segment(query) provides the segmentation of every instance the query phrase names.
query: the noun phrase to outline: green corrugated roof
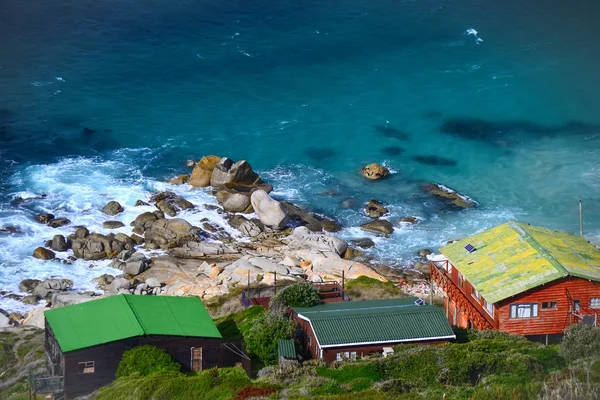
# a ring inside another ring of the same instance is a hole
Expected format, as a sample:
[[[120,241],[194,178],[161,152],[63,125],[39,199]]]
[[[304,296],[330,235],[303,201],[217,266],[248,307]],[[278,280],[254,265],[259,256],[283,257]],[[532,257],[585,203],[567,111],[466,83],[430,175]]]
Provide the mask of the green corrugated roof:
[[[320,345],[325,346],[361,343],[403,341],[424,340],[435,338],[455,337],[453,331],[441,309],[427,304],[420,306],[415,305],[416,297],[409,298],[331,303],[308,308],[299,308],[293,309],[297,314],[309,320],[314,330]]]
[[[117,295],[109,297],[65,307],[46,311],[45,316],[63,352],[67,352],[124,339],[146,335],[165,335],[222,338],[199,297],[185,297],[151,296]]]
[[[600,251],[582,237],[511,221],[504,224],[453,243],[440,250],[489,303],[495,303],[541,285],[569,275],[600,282]],[[470,254],[464,249],[467,244],[474,246],[477,250]]]
[[[296,359],[296,353],[295,344],[293,340],[289,339],[278,339],[278,356],[287,359]]]

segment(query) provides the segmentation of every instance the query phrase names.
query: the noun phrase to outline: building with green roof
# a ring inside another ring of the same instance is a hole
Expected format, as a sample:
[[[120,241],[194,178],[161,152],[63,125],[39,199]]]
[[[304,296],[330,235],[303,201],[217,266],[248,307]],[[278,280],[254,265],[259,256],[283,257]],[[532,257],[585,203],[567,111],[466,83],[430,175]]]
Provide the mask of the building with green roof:
[[[414,297],[407,298],[330,303],[307,308],[293,308],[294,319],[300,324],[306,345],[314,358],[322,359],[328,363],[345,358],[355,358],[378,352],[383,352],[383,348],[404,343],[439,343],[455,339],[455,335],[441,308],[425,304],[421,299]]]
[[[140,296],[122,294],[56,309],[51,309],[45,312],[46,326],[46,354],[51,375],[64,377],[64,398],[72,398],[90,392],[115,380],[115,374],[123,353],[128,349],[142,345],[152,345],[163,349],[182,364],[182,370],[195,371],[218,366],[220,361],[221,335],[200,299],[195,297]]]
[[[457,326],[485,329],[497,329],[529,336],[561,334],[571,324],[584,321],[585,316],[595,316],[600,309],[600,251],[583,237],[509,220],[509,222],[452,243],[440,249],[444,258],[437,258],[432,265],[432,277],[445,293],[445,308],[451,322]]]

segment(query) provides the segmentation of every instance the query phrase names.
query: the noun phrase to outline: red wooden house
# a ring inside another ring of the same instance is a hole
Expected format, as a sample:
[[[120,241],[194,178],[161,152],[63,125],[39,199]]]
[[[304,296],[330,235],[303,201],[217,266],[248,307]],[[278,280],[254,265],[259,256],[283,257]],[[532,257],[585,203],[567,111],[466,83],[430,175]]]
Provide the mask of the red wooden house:
[[[391,346],[408,343],[433,344],[445,343],[456,338],[452,329],[439,307],[426,304],[416,297],[405,298],[328,303],[307,308],[294,308],[292,312],[293,318],[299,325],[304,346],[314,359],[321,359],[328,363],[346,358],[356,359],[375,353],[393,352]]]
[[[587,323],[597,325],[600,308],[600,251],[588,242],[585,238],[512,221],[451,244],[440,249],[442,256],[434,258],[431,264],[431,277],[444,294],[444,310],[450,323],[463,328],[494,329],[526,336],[536,340],[551,342],[558,340],[569,326],[576,323]]]

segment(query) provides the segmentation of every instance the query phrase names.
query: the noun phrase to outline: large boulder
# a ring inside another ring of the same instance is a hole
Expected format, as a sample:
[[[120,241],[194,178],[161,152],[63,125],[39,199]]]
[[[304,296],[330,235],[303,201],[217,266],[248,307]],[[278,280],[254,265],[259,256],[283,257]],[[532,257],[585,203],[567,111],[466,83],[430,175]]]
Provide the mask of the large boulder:
[[[324,231],[331,232],[336,232],[342,229],[341,225],[335,221],[327,217],[320,215],[308,212],[302,208],[288,202],[279,202],[287,214],[292,225],[299,226],[297,225],[305,226],[310,230],[314,232],[320,232]]]
[[[148,265],[148,260],[144,259],[140,260],[141,259],[129,261],[124,265],[124,269],[123,269],[125,273],[131,276],[136,276],[140,274],[146,270]]]
[[[339,257],[344,255],[348,246],[346,242],[339,238],[323,234],[313,233],[306,227],[297,227],[291,235],[282,239],[283,242],[287,245],[285,250],[294,250],[307,249],[322,252],[326,255],[334,254]]]
[[[366,205],[365,210],[366,214],[370,217],[375,218],[379,218],[388,213],[388,209],[384,207],[383,206],[379,201],[373,199],[369,201],[370,202]]]
[[[70,239],[66,239],[63,235],[55,235],[52,240],[52,242],[51,246],[52,250],[60,252],[63,252],[67,250],[71,247],[71,243]]]
[[[387,279],[369,267],[363,264],[354,261],[341,259],[335,259],[322,257],[318,257],[313,259],[309,267],[306,267],[307,271],[320,276],[326,280],[333,278],[338,279],[343,276],[347,279],[355,279],[361,276],[365,276],[382,281],[386,281]]]
[[[259,219],[264,225],[272,229],[279,230],[283,229],[286,225],[288,221],[288,214],[279,202],[271,198],[268,193],[262,190],[257,190],[252,193],[251,197],[251,201],[253,208]]]
[[[248,194],[234,192],[225,188],[218,191],[216,195],[216,199],[222,206],[225,211],[232,212],[243,212],[247,210],[251,204],[250,197]]]
[[[134,232],[141,234],[152,227],[153,223],[158,219],[156,215],[150,212],[145,212],[142,214],[138,215],[134,221],[130,225],[134,227]]]
[[[54,252],[43,247],[38,247],[34,250],[33,255],[33,257],[38,259],[45,260],[50,260],[55,258],[55,254]]]
[[[96,299],[98,297],[94,297],[88,294],[73,293],[67,292],[57,292],[52,294],[52,304],[53,308],[58,308],[66,306],[74,305]]]
[[[216,164],[211,176],[211,180],[210,182],[211,186],[216,187],[229,183],[239,183],[253,185],[263,183],[259,177],[252,169],[249,163],[245,159],[234,163],[231,159],[224,157]]]
[[[205,187],[210,186],[211,178],[216,165],[221,159],[221,157],[210,155],[201,159],[195,166],[187,183],[194,187]]]
[[[89,231],[87,228],[83,227],[77,227],[74,234],[75,238],[78,238],[82,239],[88,236],[89,235]]]
[[[124,211],[123,207],[116,201],[111,201],[105,205],[102,209],[102,212],[108,215],[113,216],[118,214]]]
[[[150,201],[154,202],[156,207],[165,214],[172,217],[176,216],[178,212],[187,209],[193,209],[194,205],[182,197],[177,195],[172,192],[161,192],[155,194],[151,197]]]
[[[388,234],[393,233],[394,229],[392,223],[386,220],[382,219],[378,219],[373,221],[366,223],[360,226],[362,230],[375,233]]]
[[[35,220],[43,224],[48,224],[51,220],[55,218],[56,217],[52,214],[48,213],[43,213],[36,216]]]
[[[132,286],[131,282],[127,279],[123,278],[115,278],[108,286],[108,291],[113,292],[117,292],[120,290],[129,290]]]
[[[363,167],[361,171],[361,175],[366,178],[372,180],[377,180],[385,177],[389,174],[389,170],[385,167],[381,165],[376,163],[372,163]]]
[[[48,226],[53,227],[51,228],[56,228],[64,226],[70,224],[71,222],[69,219],[62,217],[58,218],[55,218],[50,221],[49,220]]]
[[[174,178],[173,178],[168,182],[171,184],[179,185],[187,183],[189,180],[189,175],[185,174],[181,174],[183,175],[179,175]]]
[[[179,247],[172,248],[169,253],[170,254],[175,257],[186,259],[195,259],[204,258],[208,256],[213,256],[232,255],[235,259],[239,258],[239,254],[237,250],[231,247],[217,243],[210,243],[189,241]]]
[[[123,222],[119,221],[104,221],[103,224],[103,228],[111,230],[113,229],[117,229],[125,226]]]
[[[124,250],[133,248],[133,240],[123,234],[117,235],[112,234],[104,235],[95,233],[89,235],[84,238],[77,238],[73,239],[72,246],[73,252],[75,257],[87,260],[98,260],[114,258],[115,257]]]
[[[189,241],[200,241],[201,239],[199,235],[200,229],[192,226],[189,222],[179,218],[175,218],[171,219],[159,219],[154,222],[153,223],[150,228],[145,231],[145,237],[144,237],[147,248],[158,248],[167,249],[180,246]]]
[[[52,295],[57,292],[65,291],[71,288],[73,285],[72,281],[65,279],[60,279],[50,278],[52,279],[47,279],[38,284],[33,291],[33,295],[37,296],[44,299],[51,299]]]
[[[467,196],[457,192],[443,185],[430,183],[427,183],[422,186],[424,191],[448,204],[453,208],[462,209],[474,208],[478,206],[478,203],[474,200]]]
[[[236,214],[229,219],[229,224],[242,233],[242,235],[249,237],[254,237],[260,234],[262,231],[259,225],[255,222],[246,218],[242,215]]]
[[[28,293],[32,293],[36,286],[37,287],[41,282],[41,281],[37,279],[23,279],[19,284],[19,290],[22,292]]]

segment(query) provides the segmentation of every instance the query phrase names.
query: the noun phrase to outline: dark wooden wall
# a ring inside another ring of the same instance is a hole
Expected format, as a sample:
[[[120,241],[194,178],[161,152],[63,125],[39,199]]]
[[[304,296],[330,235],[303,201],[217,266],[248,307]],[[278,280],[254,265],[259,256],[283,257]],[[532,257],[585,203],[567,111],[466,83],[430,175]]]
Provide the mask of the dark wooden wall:
[[[573,323],[579,323],[579,318],[570,315],[572,300],[580,300],[581,308],[580,314],[594,315],[596,312],[600,313],[600,309],[593,309],[589,307],[591,298],[600,297],[600,283],[572,277],[567,277],[543,285],[525,292],[499,303],[497,309],[499,317],[499,330],[526,336],[560,334]],[[538,303],[538,317],[510,319],[510,305],[518,303]],[[557,309],[541,310],[541,302],[557,301]]]
[[[46,359],[47,373],[51,376],[63,376],[64,367],[63,363],[64,361],[62,352],[53,332],[50,326],[45,322],[46,329],[45,330],[45,345]]]
[[[123,354],[127,349],[143,345],[151,345],[163,349],[181,363],[184,371],[190,371],[191,347],[203,347],[202,368],[207,369],[220,365],[221,355],[220,339],[204,338],[196,338],[165,336],[148,336],[128,339],[70,352],[64,354],[65,376],[65,398],[69,399],[87,394],[114,381],[117,368]],[[79,362],[95,361],[95,373],[87,374],[79,374]]]

